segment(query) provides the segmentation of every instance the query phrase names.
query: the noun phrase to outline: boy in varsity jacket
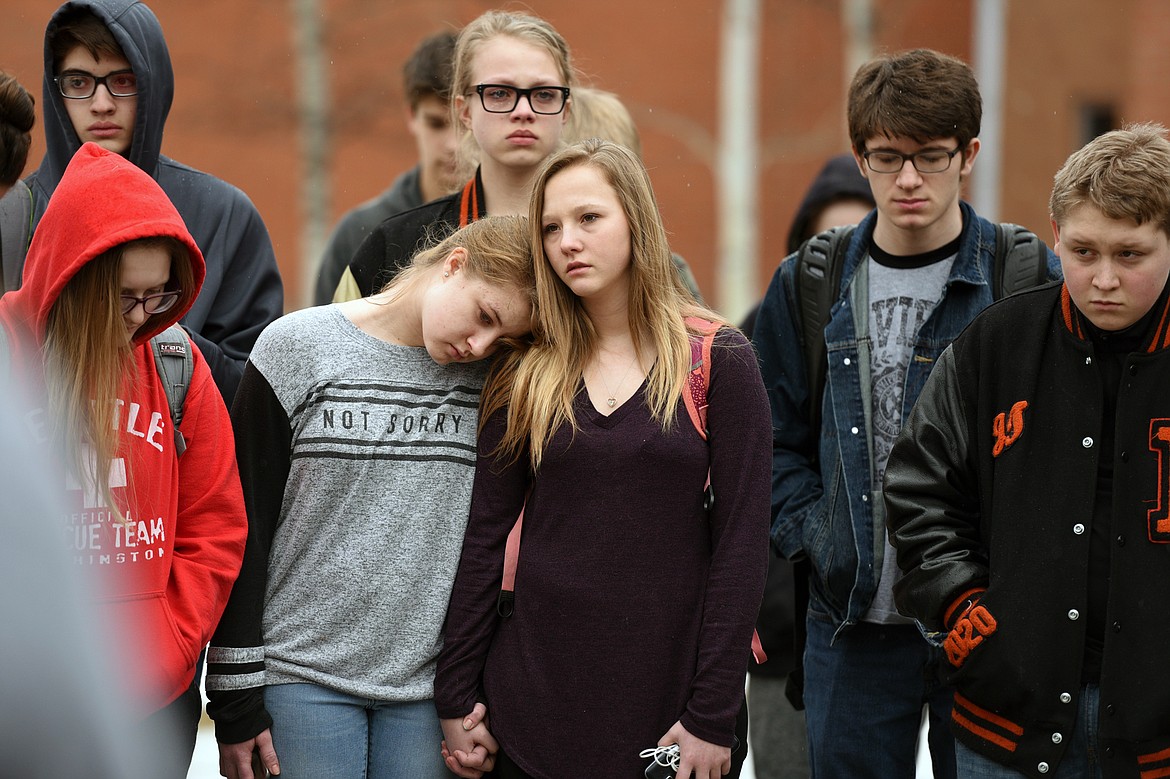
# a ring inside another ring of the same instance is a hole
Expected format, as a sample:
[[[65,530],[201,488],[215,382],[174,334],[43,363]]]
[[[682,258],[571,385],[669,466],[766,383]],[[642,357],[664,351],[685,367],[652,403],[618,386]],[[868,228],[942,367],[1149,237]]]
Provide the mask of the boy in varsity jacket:
[[[1052,228],[1066,281],[1014,296],[986,311],[942,354],[889,458],[885,483],[888,526],[904,576],[895,587],[896,605],[940,639],[946,655],[945,673],[956,689],[952,722],[960,776],[1069,776],[1150,777],[1170,775],[1170,677],[1163,664],[1170,633],[1164,594],[1170,589],[1170,323],[1170,143],[1159,125],[1137,125],[1102,135],[1071,156],[1056,175],[1050,202]]]

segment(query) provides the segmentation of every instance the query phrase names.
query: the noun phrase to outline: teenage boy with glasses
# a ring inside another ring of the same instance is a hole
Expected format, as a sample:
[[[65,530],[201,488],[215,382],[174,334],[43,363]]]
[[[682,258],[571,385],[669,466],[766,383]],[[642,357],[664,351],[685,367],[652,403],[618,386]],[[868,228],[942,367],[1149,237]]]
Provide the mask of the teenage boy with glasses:
[[[822,397],[813,397],[803,360],[795,261],[781,263],[761,305],[753,336],[773,412],[773,542],[789,558],[809,557],[812,567],[804,669],[809,756],[813,777],[914,777],[917,739],[924,706],[929,706],[931,752],[936,778],[955,777],[954,743],[947,732],[952,694],[938,682],[939,649],[925,642],[914,623],[896,612],[891,591],[900,574],[884,532],[881,487],[886,457],[937,356],[991,300],[996,228],[959,199],[962,185],[971,172],[980,147],[981,97],[972,71],[963,62],[927,49],[873,59],[857,71],[848,94],[848,123],[853,155],[873,194],[877,208],[858,225],[845,252],[839,290],[823,333],[802,334],[825,339],[828,361]],[[811,429],[809,405],[821,404],[819,429]],[[1059,274],[1056,258],[1049,254],[1049,275]]]
[[[91,141],[130,160],[156,180],[178,210],[205,257],[207,276],[196,302],[181,321],[207,361],[225,402],[230,406],[246,360],[259,333],[283,312],[282,284],[268,232],[253,204],[239,189],[215,177],[172,160],[161,153],[164,126],[174,93],[173,70],[160,22],[145,4],[124,0],[75,0],[59,7],[46,28],[43,98],[47,152],[39,168],[27,180],[35,198],[38,220],[71,158],[84,142]]]

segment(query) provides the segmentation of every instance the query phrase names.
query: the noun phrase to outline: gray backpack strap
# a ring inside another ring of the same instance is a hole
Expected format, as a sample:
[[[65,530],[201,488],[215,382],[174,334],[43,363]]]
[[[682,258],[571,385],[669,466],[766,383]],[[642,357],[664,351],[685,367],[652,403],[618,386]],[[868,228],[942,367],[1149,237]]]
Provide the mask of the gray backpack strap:
[[[12,379],[12,373],[8,342],[7,328],[2,324],[0,324],[0,386],[6,386],[8,381]]]
[[[182,455],[186,448],[185,440],[179,428],[183,415],[183,409],[187,393],[193,374],[193,356],[189,338],[180,325],[174,324],[161,333],[152,338],[150,342],[157,369],[164,386],[170,410],[177,454]]]
[[[20,287],[24,262],[32,236],[34,206],[32,190],[22,181],[17,181],[6,195],[0,199],[0,267],[2,271],[3,293]]]
[[[1034,233],[1019,225],[1011,223],[996,224],[996,251],[992,289],[994,299],[998,300],[1015,293],[1044,283],[1047,276],[1048,247]]]

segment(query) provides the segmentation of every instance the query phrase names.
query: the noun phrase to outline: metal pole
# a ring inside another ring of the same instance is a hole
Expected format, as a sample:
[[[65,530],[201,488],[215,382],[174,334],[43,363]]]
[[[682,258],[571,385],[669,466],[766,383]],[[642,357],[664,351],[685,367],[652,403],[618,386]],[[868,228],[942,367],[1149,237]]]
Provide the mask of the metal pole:
[[[974,8],[974,67],[979,84],[983,102],[983,111],[980,136],[981,144],[976,167],[970,183],[970,193],[975,210],[982,216],[992,221],[998,221],[1001,201],[1003,108],[1003,91],[1007,0],[976,0]]]
[[[725,0],[723,16],[720,79],[720,124],[716,171],[719,220],[719,252],[716,305],[732,322],[739,321],[758,298],[756,275],[760,260],[758,248],[758,84],[760,21],[759,0]]]
[[[292,0],[294,47],[301,152],[305,167],[301,185],[302,228],[300,252],[301,286],[296,298],[301,306],[310,305],[313,285],[326,240],[330,214],[329,145],[329,95],[319,0]],[[286,296],[290,296],[286,285]]]

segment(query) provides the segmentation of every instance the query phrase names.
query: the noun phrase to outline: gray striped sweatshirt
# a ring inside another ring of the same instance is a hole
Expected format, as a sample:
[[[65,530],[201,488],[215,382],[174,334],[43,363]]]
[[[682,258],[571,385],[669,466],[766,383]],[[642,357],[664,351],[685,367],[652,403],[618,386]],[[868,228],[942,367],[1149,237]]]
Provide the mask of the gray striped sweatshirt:
[[[209,652],[207,687],[219,739],[231,743],[249,739],[272,722],[263,708],[262,685],[309,682],[364,698],[399,702],[432,698],[435,662],[442,640],[441,631],[466,526],[475,464],[476,411],[487,364],[438,366],[423,349],[390,345],[359,330],[333,305],[288,314],[265,330],[252,353],[231,413],[250,526],[244,566]]]

